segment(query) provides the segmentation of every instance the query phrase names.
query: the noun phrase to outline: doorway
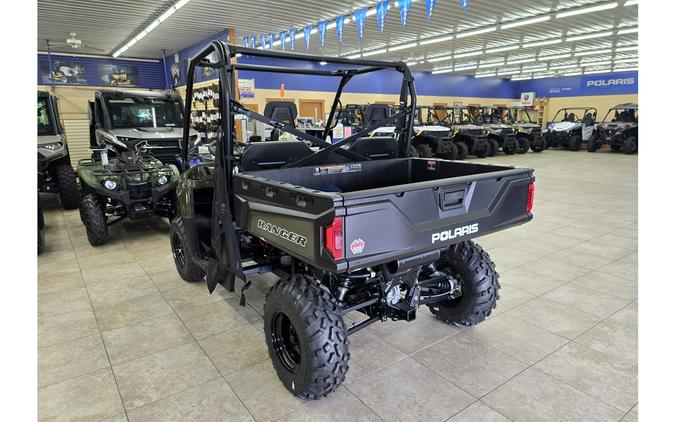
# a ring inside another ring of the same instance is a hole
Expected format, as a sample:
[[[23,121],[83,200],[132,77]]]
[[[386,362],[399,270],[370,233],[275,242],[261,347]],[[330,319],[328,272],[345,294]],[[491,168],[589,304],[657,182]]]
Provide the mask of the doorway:
[[[313,118],[315,123],[322,122],[325,117],[324,110],[324,100],[300,99],[299,102],[299,110],[298,117]]]

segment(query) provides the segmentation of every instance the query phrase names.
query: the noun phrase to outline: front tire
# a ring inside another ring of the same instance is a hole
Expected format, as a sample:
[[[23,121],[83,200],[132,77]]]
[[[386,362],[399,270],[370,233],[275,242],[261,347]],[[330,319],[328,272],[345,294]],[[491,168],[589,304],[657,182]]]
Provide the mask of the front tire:
[[[89,243],[93,246],[100,246],[106,243],[109,239],[109,235],[107,223],[107,218],[103,206],[97,196],[93,194],[87,194],[82,199],[80,206],[80,215],[85,227]]]
[[[527,153],[530,148],[530,143],[528,138],[522,137],[518,137],[517,140],[518,144],[518,148],[517,153],[519,154],[523,154]]]
[[[347,331],[336,301],[328,289],[311,276],[306,274],[297,274],[288,278],[280,280],[270,289],[264,308],[264,328],[269,354],[278,376],[286,388],[294,395],[306,399],[319,399],[336,390],[344,381],[348,368],[349,357]]]
[[[170,240],[173,258],[177,271],[183,280],[189,282],[195,282],[202,281],[205,275],[205,271],[194,263],[194,258],[195,254],[192,250],[184,227],[184,223],[181,217],[177,216],[171,220],[170,233]]]
[[[433,156],[433,152],[430,146],[426,144],[418,144],[416,148],[418,153],[421,158],[430,158]]]
[[[457,148],[457,160],[463,160],[467,157],[468,153],[468,146],[463,142],[458,142],[455,144]]]
[[[76,209],[80,205],[81,195],[80,187],[77,181],[75,173],[70,165],[64,164],[56,167],[55,169],[61,203],[64,209]]]
[[[581,147],[581,138],[577,135],[573,135],[570,139],[568,145],[568,149],[571,151],[579,151]]]
[[[598,149],[597,140],[593,137],[587,141],[587,151],[590,152],[594,152]]]
[[[494,308],[499,297],[499,286],[498,274],[495,269],[494,264],[487,253],[478,245],[471,241],[464,241],[456,244],[451,245],[449,249],[442,252],[441,257],[436,263],[436,269],[448,272],[460,281],[462,286],[462,294],[459,298],[433,303],[428,305],[432,313],[445,323],[461,326],[472,326],[484,321],[491,313]]]
[[[458,149],[456,145],[454,143],[450,142],[447,146],[447,150],[444,154],[446,159],[451,160],[457,160],[458,158]]]
[[[505,140],[503,144],[502,145],[502,151],[507,155],[514,155],[517,151],[519,147],[518,142],[514,139],[508,139],[510,140]]]
[[[499,151],[499,144],[496,140],[492,139],[488,139],[488,141],[490,148],[489,156],[495,156]]]
[[[533,152],[538,153],[542,152],[545,148],[545,142],[543,138],[538,140],[533,141],[530,145],[530,148]]]
[[[479,145],[474,145],[474,152],[473,150],[474,155],[478,158],[483,158],[487,157],[491,150],[490,144],[486,141],[483,142],[478,144]]]
[[[630,155],[636,153],[638,148],[637,139],[635,136],[629,136],[625,141],[624,145],[623,152]]]

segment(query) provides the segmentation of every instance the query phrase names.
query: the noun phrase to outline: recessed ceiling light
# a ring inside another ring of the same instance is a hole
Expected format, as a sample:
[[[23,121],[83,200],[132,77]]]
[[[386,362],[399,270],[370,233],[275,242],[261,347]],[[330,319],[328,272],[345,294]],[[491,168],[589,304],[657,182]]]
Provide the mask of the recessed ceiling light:
[[[639,29],[637,28],[630,28],[628,29],[624,29],[617,31],[617,34],[620,35],[635,33],[637,33]]]
[[[552,16],[546,15],[547,16],[536,17],[534,18],[517,21],[504,24],[501,25],[501,29],[508,29],[521,26],[537,23],[544,22],[550,20]]]
[[[483,51],[474,51],[476,52],[471,52],[455,54],[453,55],[455,59],[459,58],[462,58],[476,56],[483,54]]]
[[[325,61],[320,61],[319,64],[323,66],[327,65],[327,62]]]
[[[496,76],[496,73],[488,73],[484,74],[477,74],[473,77],[477,78],[481,78],[494,77]]]
[[[458,38],[462,38],[476,35],[491,32],[493,32],[497,30],[497,26],[491,26],[493,27],[488,27],[480,29],[463,32],[457,33],[456,36]]]
[[[563,42],[562,41],[562,39],[553,39],[551,40],[546,40],[527,43],[523,44],[523,48],[528,48],[542,46],[555,44]]]
[[[611,69],[607,68],[608,69],[592,70],[588,71],[584,71],[584,74],[596,74],[607,73],[611,71]]]
[[[354,55],[345,56],[345,58],[350,59],[354,59],[362,57],[361,54],[352,54]]]
[[[510,79],[515,81],[522,80],[528,80],[532,79],[532,76],[514,76]]]
[[[362,53],[362,57],[367,57],[369,56],[382,54],[387,52],[387,50],[386,48],[382,48],[382,49],[368,51]]]
[[[638,67],[632,67],[630,68],[614,68],[613,72],[617,72],[634,71],[638,71]]]
[[[427,62],[437,62],[451,60],[452,58],[452,56],[443,56],[439,57],[427,58]]]
[[[636,5],[638,4],[638,0],[627,0],[624,4],[624,6],[629,6]]]
[[[566,38],[566,42],[571,42],[583,40],[590,39],[605,37],[613,35],[613,31],[606,31],[604,32],[582,35],[568,37]]]
[[[562,12],[556,14],[556,18],[563,18],[577,15],[582,14],[595,12],[614,8],[618,6],[617,2],[602,5],[583,8]]]
[[[520,46],[518,45],[513,45],[511,46],[498,47],[494,48],[486,49],[485,52],[487,54],[502,52],[514,50],[520,48]]]
[[[638,50],[638,46],[632,46],[628,47],[621,47],[615,48],[615,52],[635,51]]]
[[[589,56],[594,55],[611,53],[612,49],[602,49],[600,50],[595,50],[587,51],[575,52],[574,56],[578,57],[585,56]]]
[[[438,74],[449,73],[453,72],[453,69],[451,68],[447,68],[445,69],[434,70],[430,73],[434,74]]]
[[[546,60],[552,60],[556,59],[567,58],[571,57],[571,54],[569,53],[565,54],[561,54],[548,56],[540,56],[538,57],[539,61]]]
[[[417,42],[410,42],[412,43],[401,44],[389,47],[389,51],[396,51],[404,49],[412,48],[417,46],[420,44]]]
[[[477,67],[482,68],[487,68],[503,66],[505,62],[501,61],[499,62],[489,63],[485,63],[485,64],[482,63]]]
[[[538,60],[534,59],[520,59],[516,60],[509,60],[507,61],[507,65],[512,65],[516,64],[529,63],[535,62]]]
[[[445,36],[434,38],[423,40],[418,43],[421,45],[426,45],[440,42],[447,41],[454,39],[456,37],[453,35],[449,35]]]
[[[467,66],[455,66],[454,70],[457,71],[462,71],[475,69],[478,67],[475,65],[471,65]]]

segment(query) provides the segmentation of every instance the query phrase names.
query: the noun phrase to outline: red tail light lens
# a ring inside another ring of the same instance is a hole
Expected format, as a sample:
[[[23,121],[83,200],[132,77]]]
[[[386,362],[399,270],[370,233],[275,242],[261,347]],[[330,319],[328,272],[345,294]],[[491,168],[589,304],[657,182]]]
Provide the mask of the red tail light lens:
[[[531,212],[533,207],[534,197],[534,193],[535,187],[534,183],[530,183],[528,189],[528,198],[526,212]]]
[[[334,260],[342,259],[344,255],[343,217],[335,217],[332,223],[325,227],[324,245],[331,255]]]

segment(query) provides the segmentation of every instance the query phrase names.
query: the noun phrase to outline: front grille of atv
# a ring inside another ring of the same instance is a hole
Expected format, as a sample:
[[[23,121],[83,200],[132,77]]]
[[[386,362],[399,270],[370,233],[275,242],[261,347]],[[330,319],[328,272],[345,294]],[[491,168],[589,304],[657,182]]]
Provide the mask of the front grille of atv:
[[[151,183],[141,183],[139,184],[128,184],[129,195],[131,199],[148,199],[152,196],[151,189]]]
[[[148,145],[152,147],[162,147],[162,149],[156,149],[150,151],[152,155],[163,163],[176,163],[176,156],[181,154],[181,149],[180,145],[181,139],[179,138],[174,139],[160,139],[148,140]]]

